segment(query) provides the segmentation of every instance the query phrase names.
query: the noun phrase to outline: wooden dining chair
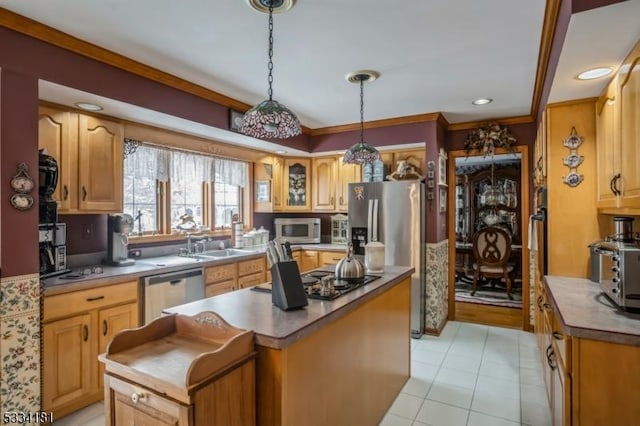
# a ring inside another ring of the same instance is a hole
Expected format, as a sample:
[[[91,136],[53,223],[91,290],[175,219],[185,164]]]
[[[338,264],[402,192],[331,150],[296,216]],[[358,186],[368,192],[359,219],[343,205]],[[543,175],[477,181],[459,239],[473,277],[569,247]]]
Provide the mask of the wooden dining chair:
[[[507,298],[514,299],[511,294],[512,282],[511,273],[514,269],[514,266],[508,263],[511,253],[511,238],[508,232],[501,228],[495,227],[486,227],[476,232],[473,237],[473,252],[475,259],[473,266],[474,271],[473,284],[471,295],[475,294],[479,278],[504,278],[506,285]]]

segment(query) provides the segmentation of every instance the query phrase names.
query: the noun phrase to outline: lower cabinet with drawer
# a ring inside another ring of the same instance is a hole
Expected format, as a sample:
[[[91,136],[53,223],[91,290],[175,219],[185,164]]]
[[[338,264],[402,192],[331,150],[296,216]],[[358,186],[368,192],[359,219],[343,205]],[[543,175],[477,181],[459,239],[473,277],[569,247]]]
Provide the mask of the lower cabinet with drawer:
[[[345,252],[327,251],[322,251],[318,253],[319,262],[319,266],[324,266],[335,265],[345,256]]]
[[[205,291],[206,297],[211,297],[243,288],[251,287],[266,282],[265,271],[265,257],[256,258],[222,265],[210,266],[205,269],[205,276],[206,284]]]
[[[54,412],[54,418],[59,418],[102,399],[103,395],[103,369],[97,359],[98,354],[105,351],[108,343],[115,334],[123,329],[138,327],[138,280],[128,282],[49,296],[45,296],[43,311],[43,367],[42,410]]]

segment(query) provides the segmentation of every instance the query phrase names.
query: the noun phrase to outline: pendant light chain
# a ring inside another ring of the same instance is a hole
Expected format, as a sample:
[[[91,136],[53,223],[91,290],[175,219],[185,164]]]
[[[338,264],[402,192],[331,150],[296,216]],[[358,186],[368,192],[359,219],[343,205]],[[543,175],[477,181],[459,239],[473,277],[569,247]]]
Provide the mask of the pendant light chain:
[[[364,142],[364,136],[363,138],[364,132],[364,93],[363,88],[364,82],[363,78],[360,78],[360,120],[361,124],[360,129],[360,143]]]
[[[273,81],[273,28],[273,1],[269,1],[269,22],[268,26],[269,30],[269,37],[268,44],[269,42],[268,57],[269,55],[268,68],[269,72],[268,75],[268,90],[269,100],[272,100],[273,91],[272,87]]]

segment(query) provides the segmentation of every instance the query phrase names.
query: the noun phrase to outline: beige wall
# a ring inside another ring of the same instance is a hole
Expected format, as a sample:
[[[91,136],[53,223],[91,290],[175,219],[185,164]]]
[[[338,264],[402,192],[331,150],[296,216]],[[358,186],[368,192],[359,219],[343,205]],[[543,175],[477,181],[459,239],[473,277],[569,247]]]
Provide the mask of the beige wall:
[[[588,277],[590,272],[588,245],[599,239],[598,215],[596,205],[596,181],[597,177],[596,162],[595,98],[590,100],[568,102],[549,105],[546,110],[548,155],[547,160],[548,212],[548,236],[547,243],[548,274],[577,277]],[[583,162],[576,171],[584,176],[584,180],[576,187],[571,187],[563,183],[563,178],[571,170],[563,164],[563,158],[570,154],[570,150],[562,144],[571,133],[572,127],[575,127],[577,134],[585,139],[577,150],[577,154],[585,157]]]

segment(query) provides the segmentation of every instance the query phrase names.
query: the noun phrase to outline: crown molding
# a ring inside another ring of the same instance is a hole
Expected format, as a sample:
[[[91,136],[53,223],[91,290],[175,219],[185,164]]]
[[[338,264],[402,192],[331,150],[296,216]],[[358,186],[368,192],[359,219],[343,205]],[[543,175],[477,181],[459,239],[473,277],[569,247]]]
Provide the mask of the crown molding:
[[[244,113],[253,106],[222,94],[163,71],[83,40],[36,21],[0,7],[0,25],[9,29],[33,38],[126,71],[142,77],[219,104]],[[303,133],[309,134],[310,129],[302,126]]]
[[[556,31],[557,22],[560,14],[562,0],[546,0],[543,24],[539,49],[535,80],[531,106],[530,115],[535,118],[537,114],[542,98],[542,94],[547,76],[553,43]]]
[[[364,123],[364,128],[368,129],[401,125],[421,123],[436,121],[440,124],[446,127],[448,123],[441,113],[437,112],[435,113],[431,113],[385,119],[369,121]],[[360,130],[360,123],[349,124],[320,128],[311,130],[310,135],[313,136],[340,133],[351,131],[356,131]]]
[[[546,105],[546,109],[551,108],[563,107],[576,105],[586,103],[596,103],[599,99],[599,97],[588,97],[590,98],[586,98],[573,100],[562,101],[553,103],[549,103]]]
[[[479,127],[484,124],[491,122],[496,122],[501,125],[505,125],[526,124],[531,123],[535,121],[533,115],[527,115],[525,116],[510,117],[506,118],[490,119],[470,122],[456,123],[449,125],[447,129],[449,131],[454,131],[474,129]]]

